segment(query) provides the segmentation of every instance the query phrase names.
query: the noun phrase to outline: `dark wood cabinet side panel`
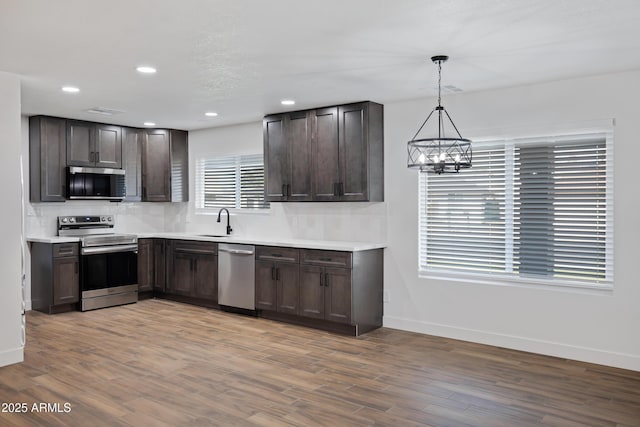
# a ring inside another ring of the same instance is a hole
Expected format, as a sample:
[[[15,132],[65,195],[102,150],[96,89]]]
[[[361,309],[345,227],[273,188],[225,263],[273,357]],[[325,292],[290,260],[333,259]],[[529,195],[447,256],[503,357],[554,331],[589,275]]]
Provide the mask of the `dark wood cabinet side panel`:
[[[313,165],[311,170],[313,175],[313,195],[315,200],[322,200],[331,201],[339,199],[336,185],[340,182],[340,153],[338,133],[338,107],[319,109],[312,115],[313,153],[312,159]]]
[[[308,266],[300,265],[299,298],[299,309],[298,314],[302,316],[320,319],[324,319],[324,312],[325,308],[324,299],[324,276],[323,268],[314,266]]]
[[[188,156],[188,134],[186,131],[174,130],[170,130],[171,150],[171,202],[185,202],[189,200],[189,189],[188,185],[189,181]]]
[[[384,253],[384,249],[373,249],[375,250],[359,251],[353,253],[353,282],[352,286],[353,306],[352,322],[358,324],[361,333],[363,333],[382,326],[383,314],[383,286],[384,264],[383,259]]]
[[[160,292],[165,292],[166,288],[167,265],[166,258],[167,242],[163,239],[153,239],[153,289]]]
[[[368,133],[369,159],[368,170],[369,174],[368,187],[368,200],[372,202],[379,202],[384,201],[384,118],[383,105],[371,102],[368,107]]]
[[[265,198],[269,201],[282,201],[286,199],[285,189],[285,185],[289,184],[288,179],[286,175],[287,171],[288,160],[284,127],[284,115],[266,116],[263,121],[264,164],[265,172]]]
[[[142,176],[142,130],[131,128],[122,128],[122,165],[125,171],[125,182],[126,188],[125,201],[142,201],[142,184],[141,180]]]
[[[357,104],[339,107],[339,126],[341,178],[341,192],[342,200],[361,201],[367,200],[368,174],[368,127],[366,104]]]
[[[153,251],[153,239],[138,239],[138,255],[137,259],[138,275],[138,288],[139,292],[153,291],[154,256]]]
[[[269,310],[276,311],[276,283],[274,279],[275,275],[275,267],[273,263],[258,260],[255,264],[255,303],[256,309]]]
[[[31,297],[32,309],[35,310],[48,313],[53,300],[53,256],[51,244],[36,242],[30,243],[31,285]]]

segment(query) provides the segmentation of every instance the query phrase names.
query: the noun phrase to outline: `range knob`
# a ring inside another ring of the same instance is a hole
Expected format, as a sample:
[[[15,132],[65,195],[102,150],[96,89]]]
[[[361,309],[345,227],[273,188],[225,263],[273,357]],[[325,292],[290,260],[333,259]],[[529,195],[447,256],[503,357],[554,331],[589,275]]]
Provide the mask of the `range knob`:
[[[107,219],[108,222],[112,222],[113,220],[113,219],[110,215]]]
[[[61,221],[62,223],[66,223],[68,222],[68,218],[67,217],[63,217],[62,219],[61,217]]]
[[[69,217],[69,222],[71,223],[75,223],[75,217]]]
[[[100,219],[101,222],[105,222],[106,221],[106,217],[102,216]]]

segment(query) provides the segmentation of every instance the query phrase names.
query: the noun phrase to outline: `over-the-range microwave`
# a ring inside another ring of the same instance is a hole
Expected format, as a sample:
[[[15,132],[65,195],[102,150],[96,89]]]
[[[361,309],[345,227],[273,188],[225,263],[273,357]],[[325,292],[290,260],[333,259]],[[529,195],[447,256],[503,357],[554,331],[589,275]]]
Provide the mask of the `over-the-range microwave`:
[[[120,169],[85,167],[67,167],[67,189],[66,198],[72,200],[99,200],[122,201],[125,196],[125,171]]]

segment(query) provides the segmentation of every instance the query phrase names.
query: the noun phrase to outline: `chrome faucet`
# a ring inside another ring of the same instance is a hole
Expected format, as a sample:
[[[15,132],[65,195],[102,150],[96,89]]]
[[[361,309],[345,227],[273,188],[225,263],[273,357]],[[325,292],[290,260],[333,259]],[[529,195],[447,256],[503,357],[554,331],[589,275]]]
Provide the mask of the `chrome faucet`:
[[[226,232],[227,235],[230,235],[233,230],[232,229],[230,225],[230,217],[229,212],[227,208],[221,208],[218,213],[217,220],[218,223],[222,222],[221,221],[221,215],[222,211],[225,211],[227,215],[227,219]]]

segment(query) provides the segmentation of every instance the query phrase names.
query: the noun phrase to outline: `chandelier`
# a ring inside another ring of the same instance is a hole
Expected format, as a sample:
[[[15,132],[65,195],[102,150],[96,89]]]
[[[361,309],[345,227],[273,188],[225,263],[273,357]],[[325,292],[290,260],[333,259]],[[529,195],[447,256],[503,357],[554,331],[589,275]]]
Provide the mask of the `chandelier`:
[[[447,173],[457,173],[461,169],[471,167],[472,156],[471,141],[462,137],[447,111],[441,104],[441,73],[442,63],[447,60],[448,56],[441,55],[430,58],[438,66],[438,104],[427,117],[411,140],[407,142],[408,156],[407,167],[421,170],[438,174]],[[437,112],[437,137],[427,138],[418,138],[418,136],[435,112]],[[445,133],[445,116],[457,136],[447,137]]]

